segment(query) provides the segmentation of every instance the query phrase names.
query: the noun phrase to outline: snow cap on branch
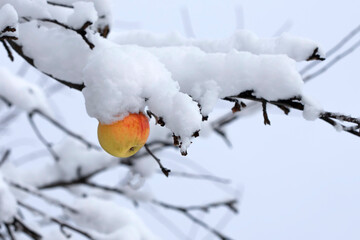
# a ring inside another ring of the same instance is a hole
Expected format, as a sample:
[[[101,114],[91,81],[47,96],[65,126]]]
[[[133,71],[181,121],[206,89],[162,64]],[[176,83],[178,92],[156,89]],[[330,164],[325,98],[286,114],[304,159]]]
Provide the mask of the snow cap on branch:
[[[89,22],[94,23],[97,19],[98,16],[93,3],[91,2],[76,2],[72,4],[74,6],[74,10],[72,14],[68,17],[68,25],[74,28],[75,29],[79,29],[87,22]]]
[[[234,33],[231,37],[219,40],[201,40],[189,38],[186,38],[177,33],[164,34],[164,35],[154,33],[141,30],[133,30],[135,31],[123,32],[118,32],[112,35],[112,39],[119,44],[134,44],[145,47],[159,47],[182,46],[193,46],[198,48],[207,53],[226,53],[233,50],[244,51],[259,55],[264,54],[278,55],[283,54],[297,61],[302,61],[307,60],[313,53],[315,49],[317,49],[319,56],[323,58],[325,54],[314,41],[303,38],[292,36],[288,34],[284,34],[278,37],[270,38],[261,38],[252,32],[245,30],[240,30]]]
[[[30,112],[36,109],[39,110],[48,115],[51,116],[52,112],[45,95],[43,91],[37,85],[30,83],[19,77],[13,74],[6,69],[0,66],[0,96],[4,97],[7,100],[12,104],[28,112]]]
[[[13,6],[9,4],[4,4],[0,9],[0,38],[3,33],[1,32],[3,31],[8,27],[14,28],[17,29],[18,20],[18,16],[16,11]]]
[[[47,8],[47,4],[46,0],[0,0],[0,7],[6,4],[11,4],[16,10],[19,16],[20,17],[41,18],[49,18],[50,14]]]

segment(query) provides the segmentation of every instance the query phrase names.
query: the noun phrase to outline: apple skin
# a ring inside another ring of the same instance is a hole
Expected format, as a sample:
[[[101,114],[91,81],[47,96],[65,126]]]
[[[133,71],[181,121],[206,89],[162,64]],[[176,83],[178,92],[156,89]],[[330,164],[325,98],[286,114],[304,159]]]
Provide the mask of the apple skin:
[[[132,156],[142,148],[146,142],[150,132],[149,121],[147,117],[142,113],[131,113],[123,119],[119,121],[115,122],[111,124],[103,124],[99,121],[98,130],[98,139],[101,146],[106,152],[116,157],[126,158]]]

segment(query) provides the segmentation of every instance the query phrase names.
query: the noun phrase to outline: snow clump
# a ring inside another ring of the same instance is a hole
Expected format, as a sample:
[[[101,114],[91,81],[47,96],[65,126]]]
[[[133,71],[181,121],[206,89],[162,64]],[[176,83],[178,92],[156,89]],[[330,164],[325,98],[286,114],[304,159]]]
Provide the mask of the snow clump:
[[[121,207],[114,202],[95,198],[85,198],[81,199],[77,199],[73,207],[78,210],[77,214],[69,214],[75,223],[81,227],[91,230],[93,236],[100,240],[142,240],[156,240],[158,239],[144,224],[137,215],[128,209]]]

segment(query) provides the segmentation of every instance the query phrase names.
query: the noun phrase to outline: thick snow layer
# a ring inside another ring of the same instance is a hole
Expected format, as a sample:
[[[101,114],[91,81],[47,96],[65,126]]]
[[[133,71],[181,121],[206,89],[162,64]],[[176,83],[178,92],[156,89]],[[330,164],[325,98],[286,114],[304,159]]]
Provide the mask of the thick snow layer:
[[[2,31],[7,27],[11,27],[16,28],[18,20],[18,16],[16,11],[13,6],[9,4],[4,4],[0,9],[0,36],[2,35]]]
[[[97,13],[95,9],[94,4],[91,2],[75,2],[74,4],[73,2],[74,9],[73,13],[69,16],[68,21],[67,20],[68,25],[76,29],[80,29],[86,22],[89,22],[94,23],[97,19]]]
[[[12,5],[16,10],[20,18],[21,17],[42,18],[49,18],[50,14],[47,9],[47,5],[46,0],[0,0],[0,7],[8,3]]]
[[[256,55],[245,52],[239,52],[234,50],[229,53],[206,53],[194,47],[169,47],[165,48],[153,48],[149,49],[165,66],[172,74],[173,79],[179,83],[182,92],[186,92],[199,102],[202,107],[202,114],[206,116],[212,111],[217,99],[238,94],[247,90],[253,90],[256,96],[271,100],[285,99],[300,95],[302,91],[303,82],[295,67],[295,62],[284,55]]]
[[[42,71],[50,74],[58,78],[74,83],[82,83],[82,76],[81,74],[91,50],[90,50],[81,37],[81,36],[70,30],[56,27],[49,28],[41,25],[40,28],[36,22],[31,22],[27,23],[19,24],[19,43],[23,46],[23,50],[26,55],[33,59],[36,67]]]
[[[137,216],[131,211],[118,205],[114,202],[95,198],[85,198],[76,200],[74,207],[78,210],[79,214],[70,214],[71,218],[75,221],[75,223],[81,227],[89,229],[93,232],[92,234],[97,236],[96,239],[103,240],[138,240],[155,240],[157,239]]]
[[[25,81],[25,80],[13,74],[3,67],[0,67],[0,95],[9,101],[14,105],[28,112],[37,109],[50,116],[52,112],[44,93],[39,87],[35,85]]]
[[[234,49],[240,51],[244,51],[256,54],[270,54],[275,55],[284,54],[297,61],[307,60],[312,54],[315,49],[319,48],[319,54],[324,58],[324,54],[317,44],[312,41],[307,39],[284,34],[279,37],[269,38],[260,38],[252,32],[244,30],[240,30],[234,33],[234,35],[229,38],[221,40],[204,40],[190,39],[183,37],[179,34],[173,33],[162,35],[140,30],[125,32],[118,32],[112,35],[112,39],[119,44],[133,44],[146,47],[158,47],[181,46],[195,46],[206,52],[210,53],[221,52],[225,53]]]
[[[8,186],[5,182],[1,174],[0,175],[0,224],[3,222],[10,222],[17,212],[17,203],[15,198],[11,192],[10,191]]]

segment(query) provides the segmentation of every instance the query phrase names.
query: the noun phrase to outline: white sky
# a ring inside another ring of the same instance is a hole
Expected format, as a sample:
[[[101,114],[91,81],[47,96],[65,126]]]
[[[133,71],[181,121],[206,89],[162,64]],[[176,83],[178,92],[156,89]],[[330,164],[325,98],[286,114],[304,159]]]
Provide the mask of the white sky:
[[[205,167],[216,175],[232,179],[235,185],[240,185],[244,190],[240,214],[233,219],[222,232],[235,239],[258,240],[286,240],[321,239],[334,240],[340,239],[355,240],[360,239],[360,160],[357,153],[360,139],[345,133],[338,133],[331,127],[321,121],[309,122],[303,119],[299,113],[289,116],[285,116],[274,110],[269,116],[273,125],[264,127],[261,114],[241,119],[227,129],[234,148],[228,149],[221,138],[215,135],[205,139],[196,139],[190,148],[188,158],[180,157],[178,152],[168,151],[158,155],[167,165],[175,167],[190,159]],[[114,8],[115,25],[121,22],[136,22],[143,29],[161,33],[172,31],[184,33],[180,12],[181,7],[188,6],[196,38],[222,38],[231,35],[236,28],[235,9],[241,7],[243,12],[243,26],[261,36],[270,37],[286,22],[292,22],[290,33],[316,40],[327,50],[336,43],[347,33],[359,24],[360,1],[353,0],[335,1],[280,1],[248,1],[212,0],[178,1],[153,0],[115,1]],[[316,99],[326,110],[351,114],[360,117],[359,105],[360,69],[358,65],[360,57],[359,49],[320,77],[307,84],[305,92]],[[202,203],[225,198],[229,195],[211,184],[186,180],[169,180],[161,176],[157,176],[149,184],[157,197],[166,201],[185,205]],[[96,120],[89,118],[85,111],[82,95],[70,90],[66,90],[55,96],[54,102],[66,124],[96,141]],[[166,211],[162,211],[178,225],[186,234],[191,233],[190,239],[213,239],[202,231],[197,234],[190,230],[188,220]],[[143,210],[139,210],[147,224],[164,239],[175,239],[171,232],[166,230]],[[26,138],[34,137],[31,128],[27,125],[26,118],[21,118],[19,123],[8,134],[14,135],[21,134]],[[0,48],[0,62],[15,71],[19,66],[9,62],[4,51]],[[225,211],[214,211],[205,219],[215,224],[222,217]],[[223,112],[231,105],[219,104],[219,111]],[[10,144],[10,140],[0,138],[0,144]],[[49,127],[49,135],[60,135]]]

